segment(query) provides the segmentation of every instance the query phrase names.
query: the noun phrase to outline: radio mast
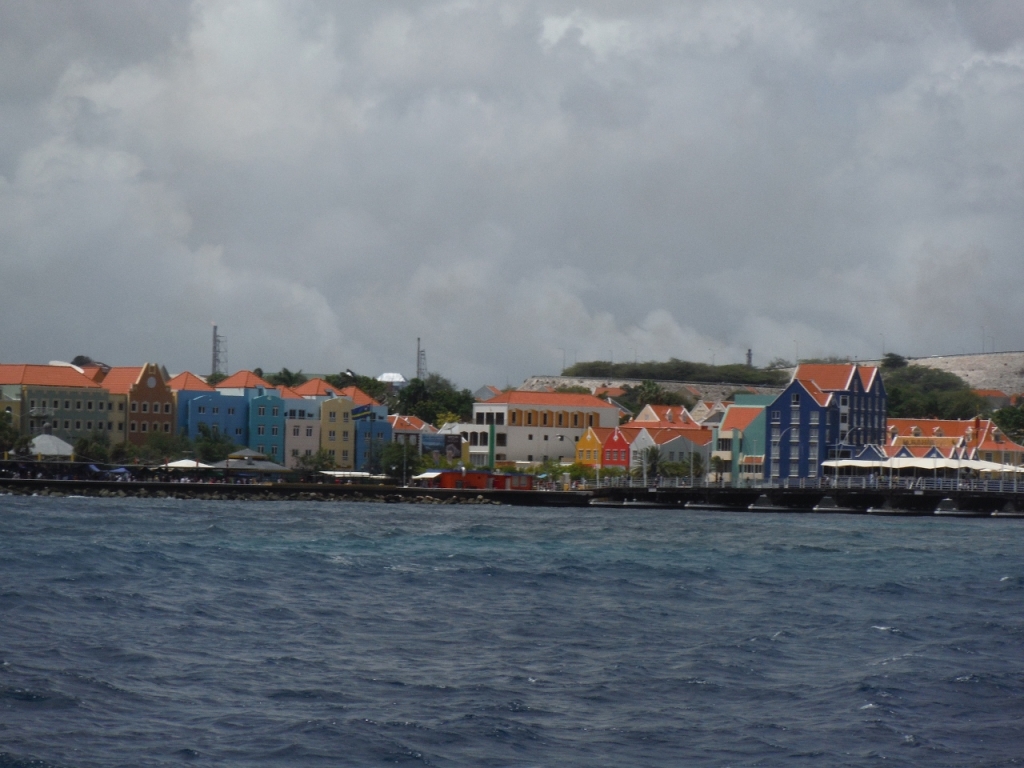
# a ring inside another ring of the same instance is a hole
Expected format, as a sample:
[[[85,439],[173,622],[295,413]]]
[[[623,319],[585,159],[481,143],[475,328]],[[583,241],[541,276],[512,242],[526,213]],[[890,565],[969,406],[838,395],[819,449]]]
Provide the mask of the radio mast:
[[[220,373],[226,375],[227,361],[227,349],[225,337],[218,335],[218,326],[213,323],[212,346],[212,354],[211,375]]]
[[[417,337],[417,353],[416,374],[416,378],[423,380],[427,377],[426,351],[421,348],[421,342],[420,337]]]

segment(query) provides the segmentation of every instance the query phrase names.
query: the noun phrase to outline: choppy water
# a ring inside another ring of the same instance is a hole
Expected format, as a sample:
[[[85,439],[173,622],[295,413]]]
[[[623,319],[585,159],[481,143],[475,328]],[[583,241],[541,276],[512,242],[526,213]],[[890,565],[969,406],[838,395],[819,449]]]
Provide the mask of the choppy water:
[[[1021,765],[1024,759],[1024,524],[1016,520],[880,519],[859,517],[344,504],[0,498],[0,767],[206,765],[365,766],[392,764],[475,766]]]

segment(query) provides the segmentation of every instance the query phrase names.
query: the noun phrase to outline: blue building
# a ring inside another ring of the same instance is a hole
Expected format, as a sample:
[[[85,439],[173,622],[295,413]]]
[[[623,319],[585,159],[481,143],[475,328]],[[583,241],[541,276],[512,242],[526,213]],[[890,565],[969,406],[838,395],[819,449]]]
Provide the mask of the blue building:
[[[366,471],[377,473],[381,471],[380,458],[384,448],[392,439],[392,427],[387,418],[387,407],[379,404],[368,404],[356,407],[352,411],[354,430],[354,467],[356,471]]]
[[[789,385],[767,408],[769,459],[764,464],[764,477],[769,480],[815,478],[821,476],[821,463],[828,458],[847,458],[861,451],[865,445],[880,445],[885,443],[886,411],[886,394],[878,368],[850,364],[809,364],[798,366]]]
[[[248,402],[248,447],[265,455],[273,462],[284,463],[285,417],[284,400],[273,389],[269,393],[252,397]]]

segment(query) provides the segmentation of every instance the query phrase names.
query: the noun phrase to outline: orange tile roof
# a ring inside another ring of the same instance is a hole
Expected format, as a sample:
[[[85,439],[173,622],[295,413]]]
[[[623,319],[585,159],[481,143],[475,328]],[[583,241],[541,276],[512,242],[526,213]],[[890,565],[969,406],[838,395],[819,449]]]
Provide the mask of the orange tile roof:
[[[0,364],[0,385],[15,385],[92,388],[98,389],[103,387],[73,367],[25,364]]]
[[[392,414],[387,416],[387,420],[395,431],[437,432],[436,428],[416,416]]]
[[[356,406],[372,405],[377,406],[381,405],[378,401],[368,395],[356,386],[349,386],[337,391],[337,395],[351,399]]]
[[[625,393],[625,389],[618,387],[596,387],[594,394],[596,396],[605,395],[612,398],[622,397]]]
[[[847,364],[802,364],[797,367],[793,378],[802,382],[813,381],[822,391],[837,390],[846,390],[850,388],[852,377],[857,367],[854,363]]]
[[[275,387],[250,371],[239,371],[223,380],[214,386],[218,389],[233,388],[242,388],[249,389],[262,387],[268,389],[277,389]]]
[[[590,394],[583,394],[513,390],[499,395],[484,402],[488,404],[497,405],[503,404],[573,408],[615,408],[615,406]]]
[[[1008,396],[1005,392],[995,389],[974,389],[973,393],[982,397],[986,397],[1007,398]]]
[[[174,376],[169,382],[170,388],[174,391],[215,391],[215,388],[197,376],[187,371]]]
[[[338,389],[321,378],[313,378],[293,388],[295,392],[304,397],[331,397],[336,396]]]
[[[733,405],[727,410],[724,418],[719,427],[721,432],[729,431],[736,429],[741,431],[746,429],[765,409],[763,406],[741,406]]]
[[[281,399],[304,399],[301,394],[297,393],[293,388],[283,386],[277,387],[281,393]]]
[[[102,386],[113,394],[128,394],[132,386],[137,383],[144,368],[143,366],[130,366],[126,367],[112,367],[102,380]]]

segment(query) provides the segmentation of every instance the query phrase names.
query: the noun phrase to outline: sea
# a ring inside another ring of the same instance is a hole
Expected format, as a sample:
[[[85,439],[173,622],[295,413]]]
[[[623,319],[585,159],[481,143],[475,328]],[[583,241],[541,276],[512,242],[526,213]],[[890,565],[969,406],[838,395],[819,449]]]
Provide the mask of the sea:
[[[1024,520],[920,518],[491,506],[4,497],[0,499],[0,768],[115,766],[1017,766],[1024,762]]]

